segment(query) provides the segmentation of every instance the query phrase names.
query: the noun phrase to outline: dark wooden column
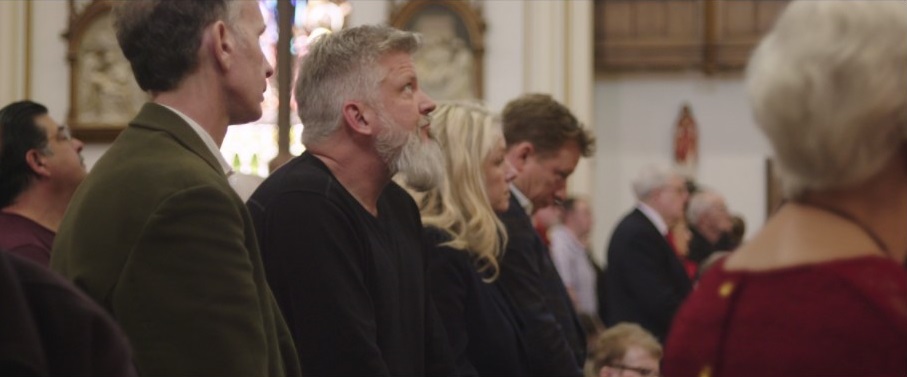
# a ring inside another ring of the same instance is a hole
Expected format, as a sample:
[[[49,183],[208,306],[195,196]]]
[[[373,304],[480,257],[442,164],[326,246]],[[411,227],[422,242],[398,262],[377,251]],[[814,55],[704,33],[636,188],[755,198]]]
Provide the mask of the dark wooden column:
[[[293,74],[292,70],[293,64],[290,48],[295,10],[295,5],[289,0],[278,0],[278,29],[279,29],[276,72],[278,81],[278,93],[279,103],[277,124],[278,130],[278,155],[269,162],[269,171],[272,172],[293,157],[289,151],[289,135],[291,126],[290,121],[290,106],[292,87],[291,88]]]

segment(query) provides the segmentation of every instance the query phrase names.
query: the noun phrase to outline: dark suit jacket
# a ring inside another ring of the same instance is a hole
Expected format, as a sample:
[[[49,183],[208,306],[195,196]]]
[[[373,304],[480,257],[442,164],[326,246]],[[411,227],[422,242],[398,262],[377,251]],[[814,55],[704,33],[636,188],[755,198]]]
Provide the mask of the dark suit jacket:
[[[704,237],[695,227],[691,226],[690,229],[692,236],[689,246],[689,259],[697,263],[701,263],[710,257],[715,251],[732,251],[734,248],[727,233],[722,235],[714,245]]]
[[[245,206],[230,186],[217,160],[187,123],[175,113],[157,104],[148,103],[98,162],[74,195],[56,237],[51,264],[52,268],[74,282],[113,315],[131,341],[138,373],[145,376],[299,376],[299,366],[289,333],[266,281],[252,222]]]
[[[580,376],[585,361],[586,347],[585,335],[563,283],[554,266],[547,248],[533,228],[531,220],[519,203],[516,196],[512,195],[508,212],[499,215],[507,230],[509,239],[502,262],[498,283],[505,291],[515,311],[525,322],[523,336],[529,356],[531,373],[541,376]]]
[[[672,318],[682,302],[691,290],[691,283],[679,259],[665,237],[660,233],[652,222],[637,208],[625,216],[615,229],[612,235],[607,252],[608,263],[605,275],[606,325],[611,326],[621,322],[637,323],[663,341],[667,335]]]

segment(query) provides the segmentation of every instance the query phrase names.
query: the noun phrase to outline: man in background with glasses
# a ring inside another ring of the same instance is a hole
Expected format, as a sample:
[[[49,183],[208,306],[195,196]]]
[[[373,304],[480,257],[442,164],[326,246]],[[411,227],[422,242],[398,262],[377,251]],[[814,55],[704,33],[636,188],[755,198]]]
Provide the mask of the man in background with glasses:
[[[53,241],[66,209],[75,190],[87,174],[81,154],[83,143],[71,137],[68,128],[55,122],[48,114],[48,109],[43,105],[30,101],[19,101],[0,108],[0,249],[13,253],[47,267],[49,263]]]

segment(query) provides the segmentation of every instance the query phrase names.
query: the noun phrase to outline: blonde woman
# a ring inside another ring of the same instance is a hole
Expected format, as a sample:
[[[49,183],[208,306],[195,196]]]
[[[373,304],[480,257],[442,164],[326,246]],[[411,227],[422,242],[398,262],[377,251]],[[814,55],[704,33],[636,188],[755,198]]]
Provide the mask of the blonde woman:
[[[515,376],[528,374],[526,357],[521,345],[517,319],[495,281],[499,273],[499,261],[506,242],[506,232],[495,213],[506,211],[509,204],[509,183],[516,173],[504,159],[505,144],[499,119],[483,107],[469,103],[442,103],[433,114],[432,130],[445,155],[446,181],[438,187],[420,196],[419,205],[429,246],[430,289],[445,326],[458,371],[461,376]]]

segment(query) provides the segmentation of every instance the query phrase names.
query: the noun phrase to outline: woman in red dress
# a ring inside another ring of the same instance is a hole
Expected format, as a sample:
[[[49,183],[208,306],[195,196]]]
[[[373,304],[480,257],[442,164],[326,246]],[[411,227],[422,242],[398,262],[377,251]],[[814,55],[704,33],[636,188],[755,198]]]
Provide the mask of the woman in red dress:
[[[748,243],[710,269],[676,316],[667,343],[663,369],[666,377],[754,376],[907,376],[907,274],[903,266],[907,250],[907,1],[793,1],[757,49],[747,69],[746,84],[755,117],[773,147],[787,202]]]

